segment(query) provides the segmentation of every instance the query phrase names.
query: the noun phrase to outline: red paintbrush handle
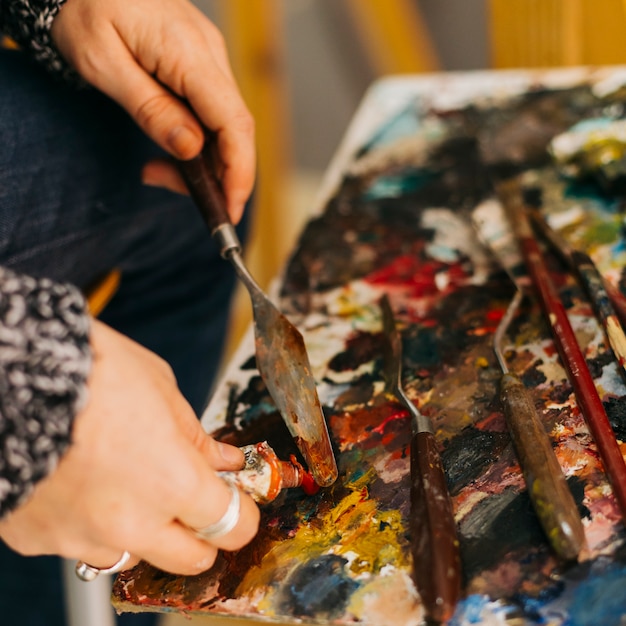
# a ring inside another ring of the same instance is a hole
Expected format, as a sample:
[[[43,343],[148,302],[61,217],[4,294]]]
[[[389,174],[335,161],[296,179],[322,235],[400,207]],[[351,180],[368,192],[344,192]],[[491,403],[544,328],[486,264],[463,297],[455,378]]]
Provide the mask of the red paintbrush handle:
[[[413,435],[411,446],[411,505],[410,528],[412,539],[413,577],[424,607],[427,618],[443,623],[452,617],[461,592],[461,568],[458,537],[452,504],[447,487],[444,471],[434,436],[429,432],[419,432]]]
[[[524,234],[524,230],[519,230],[520,243],[527,268],[535,288],[538,293],[542,307],[550,325],[558,351],[567,372],[579,405],[594,439],[623,516],[626,516],[626,465],[602,402],[596,389],[595,384],[568,318],[566,310],[559,297],[545,265],[537,242],[530,236]],[[526,219],[522,214],[523,208],[517,215],[518,220]]]

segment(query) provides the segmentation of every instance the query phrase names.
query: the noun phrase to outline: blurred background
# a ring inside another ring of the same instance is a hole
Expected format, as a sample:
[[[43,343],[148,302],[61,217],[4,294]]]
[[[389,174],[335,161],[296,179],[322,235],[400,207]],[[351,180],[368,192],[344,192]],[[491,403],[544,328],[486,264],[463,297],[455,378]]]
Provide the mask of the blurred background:
[[[501,68],[626,63],[626,0],[193,0],[223,31],[233,68],[246,102],[256,118],[259,178],[251,238],[244,249],[250,269],[262,287],[267,288],[285,264],[308,217],[314,209],[319,182],[369,85],[385,75]],[[233,350],[250,321],[249,299],[242,289],[234,301],[228,355]]]

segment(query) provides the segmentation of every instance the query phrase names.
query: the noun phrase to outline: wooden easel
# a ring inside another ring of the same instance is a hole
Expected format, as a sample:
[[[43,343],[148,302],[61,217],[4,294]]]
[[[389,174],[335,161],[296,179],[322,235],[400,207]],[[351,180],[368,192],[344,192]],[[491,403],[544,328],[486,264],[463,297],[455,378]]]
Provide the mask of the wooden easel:
[[[620,64],[626,62],[626,1],[620,0],[489,0],[489,30],[491,35],[492,67],[498,68]]]

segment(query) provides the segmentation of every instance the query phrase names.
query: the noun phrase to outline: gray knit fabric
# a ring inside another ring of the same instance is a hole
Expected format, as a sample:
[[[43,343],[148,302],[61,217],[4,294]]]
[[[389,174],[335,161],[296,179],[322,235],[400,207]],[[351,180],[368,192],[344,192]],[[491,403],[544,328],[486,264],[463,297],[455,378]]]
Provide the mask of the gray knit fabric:
[[[86,401],[87,379],[91,366],[89,339],[90,321],[83,296],[75,286],[20,275],[0,266],[0,518],[26,500],[37,482],[51,472],[70,443],[74,417]],[[65,0],[0,0],[0,32],[10,36],[26,51],[56,74],[71,76],[72,72],[60,57],[51,42],[50,31],[52,22]]]
[[[36,482],[50,473],[69,444],[74,417],[86,400],[86,382],[91,366],[91,353],[89,345],[89,321],[84,298],[78,289],[72,285],[55,283],[47,279],[35,279],[0,268],[0,516],[13,509],[27,497]]]
[[[78,75],[70,68],[57,51],[50,37],[50,31],[54,18],[66,0],[0,0],[0,31],[14,39],[22,48],[30,53],[36,60],[44,65],[52,73],[63,76],[67,80],[78,81]]]

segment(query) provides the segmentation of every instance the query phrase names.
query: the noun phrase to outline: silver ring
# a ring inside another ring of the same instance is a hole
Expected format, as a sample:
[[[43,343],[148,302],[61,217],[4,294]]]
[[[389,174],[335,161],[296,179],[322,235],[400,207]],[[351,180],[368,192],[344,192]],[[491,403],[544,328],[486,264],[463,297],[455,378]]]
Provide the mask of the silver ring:
[[[98,568],[88,564],[83,561],[79,561],[76,563],[75,572],[76,576],[82,581],[87,582],[93,581],[99,574],[113,574],[122,570],[130,558],[130,554],[128,551],[124,551],[122,555],[115,564],[107,568]]]
[[[197,536],[204,540],[210,541],[227,534],[235,528],[239,520],[240,514],[240,494],[238,488],[232,484],[227,483],[231,493],[231,498],[228,506],[222,517],[216,522],[200,529],[193,529]]]

